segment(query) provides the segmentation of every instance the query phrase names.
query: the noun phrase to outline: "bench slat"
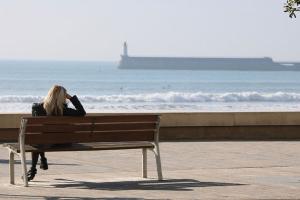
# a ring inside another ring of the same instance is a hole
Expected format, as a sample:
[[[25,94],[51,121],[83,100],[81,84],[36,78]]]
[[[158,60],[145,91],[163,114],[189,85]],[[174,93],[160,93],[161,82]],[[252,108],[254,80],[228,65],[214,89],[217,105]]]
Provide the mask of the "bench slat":
[[[90,124],[46,124],[38,125],[34,124],[36,125],[28,125],[25,130],[26,134],[29,133],[40,133],[62,132],[67,132],[84,131],[89,131],[92,129],[92,125]]]
[[[95,124],[93,128],[94,131],[105,131],[122,130],[139,130],[152,129],[156,129],[157,124],[155,123],[157,122],[142,122],[138,123],[123,123],[115,124],[117,123],[101,124]]]
[[[88,131],[90,132],[95,131],[102,131],[123,130],[138,130],[151,129],[155,129],[156,127],[156,123],[152,122],[143,122],[135,123],[123,122],[121,123],[102,123],[94,124],[94,125],[90,123],[72,124],[54,124],[32,125],[28,125],[26,128],[26,132],[28,133],[57,132],[69,132]]]
[[[154,136],[155,130],[142,130],[140,131],[125,131],[119,132],[121,131],[115,132],[105,132],[93,133],[92,135],[93,141],[100,142],[111,142],[115,141],[119,142],[124,141],[154,141]]]
[[[94,133],[88,132],[74,132],[50,133],[27,133],[25,139],[25,144],[48,144],[65,143],[88,142],[110,142],[114,141],[118,142],[123,141],[154,141],[154,136],[155,130],[134,130],[130,131],[110,131],[92,132]]]
[[[26,152],[37,152],[42,151],[47,152],[68,151],[82,151],[103,150],[115,150],[128,149],[149,148],[154,148],[154,145],[150,142],[141,142],[134,141],[130,142],[104,142],[84,143],[75,143],[71,145],[66,145],[65,147],[61,145],[55,145],[42,148],[37,148],[30,145],[25,145],[25,148]],[[19,153],[20,151],[20,147],[18,143],[5,143],[7,144],[3,144],[3,146],[8,147]]]
[[[54,117],[45,116],[37,117],[25,117],[22,119],[27,119],[27,124],[65,124],[72,123],[70,124],[77,123],[92,123],[90,122],[99,123],[107,123],[107,122],[111,123],[116,122],[157,122],[159,116],[157,115],[113,115],[109,116],[96,116],[76,117]]]
[[[52,144],[67,143],[86,142],[92,142],[91,133],[82,132],[77,133],[73,133],[71,132],[67,133],[63,132],[64,133],[45,133],[41,134],[37,133],[32,133],[26,134],[25,140],[25,144]]]

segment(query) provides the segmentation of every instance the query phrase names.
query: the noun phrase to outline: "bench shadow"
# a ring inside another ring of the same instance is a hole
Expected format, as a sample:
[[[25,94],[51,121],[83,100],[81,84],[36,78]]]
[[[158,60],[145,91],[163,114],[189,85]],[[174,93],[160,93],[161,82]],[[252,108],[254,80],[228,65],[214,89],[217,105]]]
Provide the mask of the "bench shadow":
[[[73,166],[77,166],[80,164],[74,164],[60,163],[54,163],[48,162],[48,165],[60,165]],[[0,159],[0,164],[8,164],[9,162],[9,160],[7,159]],[[15,160],[15,164],[21,164],[20,160]],[[31,164],[31,162],[32,161],[28,160],[27,159],[26,164]]]
[[[67,188],[86,189],[107,190],[111,191],[132,190],[160,190],[183,191],[190,191],[194,188],[205,187],[215,187],[236,186],[242,186],[247,184],[234,183],[218,182],[202,182],[197,180],[191,179],[169,179],[161,181],[153,180],[129,181],[104,182],[97,183],[97,182],[80,181],[76,181],[67,179],[54,179],[63,183],[51,184],[52,187],[61,188]]]

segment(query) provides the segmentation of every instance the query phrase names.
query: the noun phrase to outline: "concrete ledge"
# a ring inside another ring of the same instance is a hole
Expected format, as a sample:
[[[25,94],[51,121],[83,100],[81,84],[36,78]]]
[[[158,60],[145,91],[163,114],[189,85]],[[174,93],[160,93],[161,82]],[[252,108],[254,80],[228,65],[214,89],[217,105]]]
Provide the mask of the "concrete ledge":
[[[300,126],[290,125],[285,126],[281,125],[276,126],[272,125],[267,126],[206,126],[184,127],[161,127],[160,132],[160,140],[163,141],[291,141],[300,140]]]
[[[161,113],[161,122],[160,137],[162,141],[202,140],[210,141],[233,140],[300,140],[300,112],[226,112],[224,113],[214,112],[208,113]],[[18,129],[20,125],[20,120],[22,116],[30,116],[30,114],[0,114],[0,142],[17,140]],[[104,115],[113,114],[115,113],[92,113],[91,115]]]
[[[256,125],[300,125],[300,112],[222,112],[224,113],[218,112],[211,112],[207,113],[162,113],[162,122],[161,127],[192,126],[233,126]]]
[[[204,112],[198,113],[161,113],[161,127],[196,126],[233,126],[256,125],[300,125],[300,112]],[[20,120],[22,116],[30,116],[30,114],[10,113],[12,114],[0,114],[0,128],[17,128],[20,124]],[[116,114],[114,113],[90,113],[89,116],[98,115],[103,115]],[[125,113],[119,113],[122,114],[127,114]]]
[[[0,114],[0,128],[18,128],[20,127],[20,123],[21,117],[26,116],[32,116],[29,114]]]
[[[3,142],[14,142],[18,141],[18,137],[19,129],[17,128],[0,128],[0,143]]]

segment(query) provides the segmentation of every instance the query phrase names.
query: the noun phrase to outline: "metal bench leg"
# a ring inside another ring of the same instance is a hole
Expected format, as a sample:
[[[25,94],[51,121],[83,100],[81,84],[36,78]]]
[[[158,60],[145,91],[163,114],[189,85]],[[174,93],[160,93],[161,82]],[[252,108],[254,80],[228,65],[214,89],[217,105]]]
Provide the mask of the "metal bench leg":
[[[21,158],[22,170],[24,185],[26,187],[28,187],[27,173],[26,160],[26,156],[24,150],[21,154]]]
[[[26,119],[22,119],[21,122],[21,124],[19,136],[20,150],[20,154],[21,160],[22,170],[24,185],[26,187],[28,187],[27,170],[26,165],[26,161],[25,144],[25,129],[27,122],[27,120]]]
[[[163,180],[162,171],[161,162],[159,146],[159,130],[160,118],[159,116],[158,121],[156,125],[156,131],[154,135],[154,147],[153,151],[155,155],[157,168],[158,178],[159,181]]]
[[[155,144],[155,149],[153,149],[154,154],[155,154],[157,169],[158,176],[158,180],[163,180],[162,171],[161,163],[160,154],[159,148],[158,144]]]
[[[143,178],[147,178],[147,150],[148,149],[144,148],[142,150],[143,157],[142,155],[143,159],[142,157],[142,169],[143,167],[142,176]]]
[[[14,152],[10,150],[9,151],[9,168],[10,180],[10,184],[15,184],[14,168],[14,162],[15,164],[14,159]]]

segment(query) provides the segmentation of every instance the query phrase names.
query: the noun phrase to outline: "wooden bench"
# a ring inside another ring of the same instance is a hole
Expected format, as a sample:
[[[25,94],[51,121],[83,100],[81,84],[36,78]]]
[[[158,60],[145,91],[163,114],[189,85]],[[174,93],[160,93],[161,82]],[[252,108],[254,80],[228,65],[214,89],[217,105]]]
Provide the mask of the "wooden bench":
[[[153,150],[156,160],[158,180],[163,180],[159,147],[159,130],[160,116],[156,114],[125,115],[120,114],[116,115],[95,116],[77,117],[22,117],[19,132],[19,139],[18,143],[8,143],[2,144],[9,149],[9,161],[10,183],[14,185],[14,154],[21,157],[22,172],[24,179],[24,186],[28,186],[26,163],[26,152],[37,152],[82,151],[107,150],[134,149],[142,149],[142,177],[147,179],[147,149]],[[55,144],[63,144],[65,143],[72,143],[72,145],[52,145]],[[44,147],[37,147],[37,144],[44,144]]]

